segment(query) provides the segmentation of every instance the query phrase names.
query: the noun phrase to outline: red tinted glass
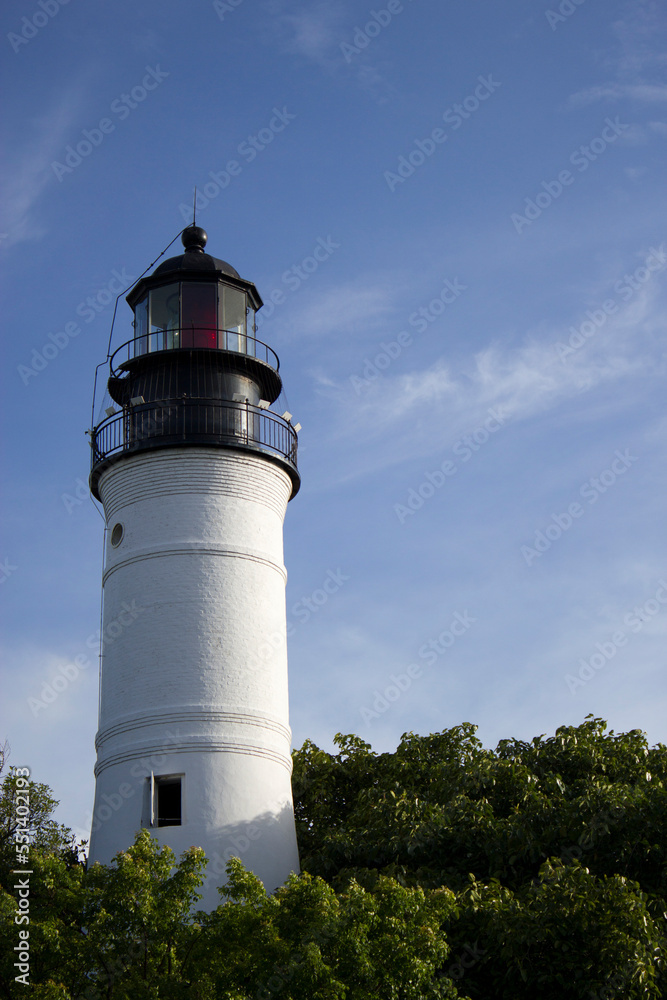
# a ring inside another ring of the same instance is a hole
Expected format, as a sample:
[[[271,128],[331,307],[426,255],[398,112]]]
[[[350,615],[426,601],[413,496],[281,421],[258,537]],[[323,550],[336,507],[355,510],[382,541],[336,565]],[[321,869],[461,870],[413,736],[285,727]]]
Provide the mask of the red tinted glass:
[[[217,348],[217,314],[216,299],[217,285],[192,282],[183,282],[181,288],[181,312],[182,346],[186,347],[207,348]]]

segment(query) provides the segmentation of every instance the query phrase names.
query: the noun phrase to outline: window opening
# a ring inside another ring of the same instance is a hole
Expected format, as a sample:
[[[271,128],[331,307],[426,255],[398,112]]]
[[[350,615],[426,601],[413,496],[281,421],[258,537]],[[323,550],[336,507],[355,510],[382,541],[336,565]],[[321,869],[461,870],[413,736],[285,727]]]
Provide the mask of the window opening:
[[[181,777],[156,777],[154,779],[154,825],[158,827],[175,826],[182,825],[182,800]]]

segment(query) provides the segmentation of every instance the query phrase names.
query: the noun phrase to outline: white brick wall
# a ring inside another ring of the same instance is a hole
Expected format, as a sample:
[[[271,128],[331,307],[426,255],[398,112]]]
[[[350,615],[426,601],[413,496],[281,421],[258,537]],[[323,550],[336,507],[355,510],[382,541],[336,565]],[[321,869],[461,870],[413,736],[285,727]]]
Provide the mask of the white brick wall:
[[[183,774],[185,823],[159,830],[159,839],[179,851],[192,844],[202,845],[218,870],[231,851],[241,857],[272,890],[298,867],[290,784],[291,766],[285,628],[285,569],[283,563],[282,524],[292,485],[288,475],[277,463],[241,451],[189,447],[159,450],[120,460],[103,473],[99,486],[108,525],[104,589],[104,636],[95,810],[90,860],[106,862],[132,842],[135,831],[148,822],[148,774]],[[211,877],[202,906],[214,907],[219,900]],[[123,524],[123,541],[115,549],[109,542],[114,524]]]

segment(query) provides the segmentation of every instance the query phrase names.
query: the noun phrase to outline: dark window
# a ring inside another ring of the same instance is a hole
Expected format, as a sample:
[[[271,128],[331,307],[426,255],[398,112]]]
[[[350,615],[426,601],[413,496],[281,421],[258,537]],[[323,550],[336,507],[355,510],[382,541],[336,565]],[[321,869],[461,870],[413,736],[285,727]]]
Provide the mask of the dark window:
[[[159,778],[155,777],[155,826],[160,827],[181,825],[182,821],[181,792],[181,777]]]
[[[182,318],[181,322],[182,334],[181,347],[217,348],[217,330],[218,322],[216,312],[216,300],[217,286],[213,284],[183,282],[181,287],[182,307]]]

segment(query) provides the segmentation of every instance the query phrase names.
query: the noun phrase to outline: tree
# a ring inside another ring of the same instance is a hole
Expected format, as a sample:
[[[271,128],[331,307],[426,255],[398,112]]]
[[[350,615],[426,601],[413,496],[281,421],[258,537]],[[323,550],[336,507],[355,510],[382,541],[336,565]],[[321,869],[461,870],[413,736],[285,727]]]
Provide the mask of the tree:
[[[337,893],[321,879],[295,874],[272,896],[267,895],[261,883],[234,858],[229,864],[220,907],[211,914],[193,912],[204,864],[202,849],[191,848],[178,861],[145,830],[139,833],[133,846],[117,856],[111,866],[95,865],[76,883],[51,854],[40,859],[36,889],[39,904],[31,914],[31,935],[35,956],[29,977],[37,1000],[204,1000],[284,997],[298,1000],[339,996],[354,1000],[418,1000],[459,997],[452,979],[438,974],[449,950],[440,928],[455,909],[454,893],[444,890],[434,893],[402,886],[390,878],[378,878],[372,892],[351,881],[344,892]],[[0,975],[0,987],[6,997],[19,997],[21,988],[13,980],[11,949],[12,923],[6,919]],[[7,918],[14,903],[7,893],[0,902]]]
[[[337,753],[328,754],[309,742],[294,754],[295,805],[304,871],[270,896],[236,858],[230,861],[219,907],[211,914],[195,912],[205,859],[194,847],[177,860],[145,831],[108,866],[94,865],[86,872],[48,837],[32,852],[31,987],[38,1000],[362,1000],[455,1000],[557,1000],[665,997],[665,845],[667,747],[649,747],[642,733],[613,734],[600,719],[590,719],[529,743],[503,739],[495,750],[484,749],[469,724],[424,737],[406,733],[395,753],[378,754],[356,736],[336,736]],[[11,967],[16,901],[9,888],[0,895],[1,932],[0,994],[12,998],[24,995]]]
[[[455,908],[454,894],[445,890],[434,894],[402,887],[393,879],[380,877],[370,892],[351,879],[344,892],[337,893],[321,879],[304,874],[292,877],[272,896],[267,896],[261,884],[234,859],[228,867],[229,883],[222,894],[226,900],[206,921],[192,958],[200,973],[206,967],[213,997],[283,997],[292,1000],[344,997],[348,1000],[425,1000],[429,998],[455,998],[459,995],[452,980],[437,976],[449,949],[439,929]]]
[[[29,943],[31,982],[48,981],[52,969],[71,970],[79,965],[78,939],[82,938],[81,915],[83,901],[81,885],[85,869],[82,844],[78,844],[71,830],[53,820],[52,814],[58,804],[48,786],[32,780],[26,768],[10,768],[0,787],[0,992],[6,997],[20,996],[27,987],[14,979],[20,971],[15,966],[17,945]],[[18,891],[29,891],[29,911],[24,913],[18,910]],[[6,742],[0,754],[0,775],[7,764],[9,748]],[[59,1000],[60,994],[45,986],[44,1000]]]
[[[663,964],[667,858],[664,831],[667,818],[667,747],[649,747],[641,731],[614,735],[601,720],[590,717],[579,727],[561,727],[552,738],[537,737],[530,743],[503,739],[494,752],[483,748],[470,723],[423,738],[408,732],[394,754],[377,754],[355,736],[336,736],[337,754],[327,754],[308,741],[295,755],[294,786],[302,866],[341,889],[352,876],[364,884],[373,873],[382,873],[404,884],[433,888],[446,885],[457,893],[458,917],[444,928],[454,952],[468,958],[460,964],[469,996],[498,998],[603,996],[644,997],[667,995]],[[476,941],[477,959],[473,961],[471,943]]]
[[[7,878],[9,870],[15,867],[17,833],[19,829],[29,832],[31,847],[42,852],[56,852],[68,857],[71,863],[77,863],[85,845],[78,844],[71,830],[52,819],[52,813],[59,804],[47,785],[33,782],[26,768],[17,768],[10,767],[0,786],[0,877],[3,881]],[[9,753],[9,747],[6,741],[0,749],[0,777],[7,764]]]

